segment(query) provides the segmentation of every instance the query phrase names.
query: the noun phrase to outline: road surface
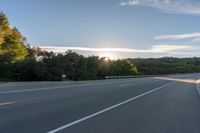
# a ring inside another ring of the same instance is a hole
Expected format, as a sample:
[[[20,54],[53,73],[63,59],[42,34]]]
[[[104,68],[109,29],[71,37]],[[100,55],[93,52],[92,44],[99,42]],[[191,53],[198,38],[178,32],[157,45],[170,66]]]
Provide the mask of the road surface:
[[[103,80],[91,81],[69,82],[38,82],[6,83],[0,84],[0,133],[200,133],[200,98],[197,92],[196,85],[196,80],[200,78],[200,74],[188,74],[178,75],[179,74],[162,77],[153,77],[143,78],[123,79]]]

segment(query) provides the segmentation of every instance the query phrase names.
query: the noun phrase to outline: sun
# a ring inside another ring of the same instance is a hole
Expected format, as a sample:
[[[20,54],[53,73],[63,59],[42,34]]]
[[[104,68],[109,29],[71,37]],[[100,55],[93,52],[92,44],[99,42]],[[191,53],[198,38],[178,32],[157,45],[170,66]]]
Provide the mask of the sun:
[[[115,54],[111,52],[104,52],[99,56],[104,57],[105,57],[105,59],[106,61],[111,60],[115,60],[117,58]]]
[[[108,57],[105,57],[104,60],[107,61],[112,60]]]

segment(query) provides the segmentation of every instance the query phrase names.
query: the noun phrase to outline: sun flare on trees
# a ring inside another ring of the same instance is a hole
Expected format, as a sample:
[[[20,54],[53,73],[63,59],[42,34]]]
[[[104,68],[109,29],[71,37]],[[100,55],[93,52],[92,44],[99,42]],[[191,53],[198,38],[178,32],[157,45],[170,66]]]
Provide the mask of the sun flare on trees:
[[[99,56],[104,57],[105,57],[105,61],[112,60],[118,59],[117,58],[117,56],[112,52],[104,52]]]

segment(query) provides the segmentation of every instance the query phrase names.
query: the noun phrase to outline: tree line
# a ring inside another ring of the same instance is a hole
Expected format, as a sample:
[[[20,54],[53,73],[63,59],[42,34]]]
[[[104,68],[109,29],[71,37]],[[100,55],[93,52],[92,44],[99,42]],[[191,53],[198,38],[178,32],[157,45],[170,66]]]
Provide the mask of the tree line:
[[[47,80],[51,81],[56,80],[63,80],[62,75],[64,74],[66,75],[65,80],[87,80],[102,79],[106,76],[111,76],[134,75],[138,73],[136,67],[126,59],[120,60],[110,60],[105,58],[101,58],[96,56],[85,57],[76,53],[71,51],[67,51],[63,54],[57,54],[52,52],[48,52],[44,50],[42,50],[38,47],[32,47],[26,44],[26,38],[22,36],[20,32],[15,27],[13,28],[10,27],[8,20],[5,14],[1,12],[0,15],[0,80],[9,81],[36,81]]]
[[[161,58],[152,58],[144,59],[140,58],[134,59],[127,59],[132,63],[134,63],[137,69],[140,73],[141,74],[149,75],[162,74],[168,74],[185,73],[189,73],[200,72],[200,58],[195,57],[193,58],[182,58],[168,57],[165,57]]]
[[[56,81],[63,80],[62,74],[66,74],[65,80],[88,80],[103,79],[107,76],[120,76],[150,74],[162,74],[185,73],[200,72],[200,58],[175,58],[169,57],[153,59],[154,58],[146,59],[139,58],[135,59],[126,59],[110,60],[106,58],[101,58],[97,56],[92,56],[86,57],[79,54],[71,51],[67,51],[63,54],[58,54],[40,49],[39,47],[33,47],[27,44],[26,38],[21,35],[17,28],[11,28],[9,24],[8,20],[5,14],[1,12],[0,15],[0,81],[41,81],[45,80],[52,81]]]

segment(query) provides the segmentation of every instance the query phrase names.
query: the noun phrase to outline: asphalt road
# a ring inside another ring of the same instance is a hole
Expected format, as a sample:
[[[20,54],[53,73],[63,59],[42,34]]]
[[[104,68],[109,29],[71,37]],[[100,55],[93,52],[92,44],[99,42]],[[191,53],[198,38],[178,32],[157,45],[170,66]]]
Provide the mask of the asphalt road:
[[[67,82],[34,82],[12,83],[0,83],[0,133],[73,133],[200,133],[200,98],[197,92],[196,85],[196,80],[200,78],[200,74],[185,74],[183,75],[171,75],[163,77],[136,78],[132,79],[103,80],[93,81]]]

